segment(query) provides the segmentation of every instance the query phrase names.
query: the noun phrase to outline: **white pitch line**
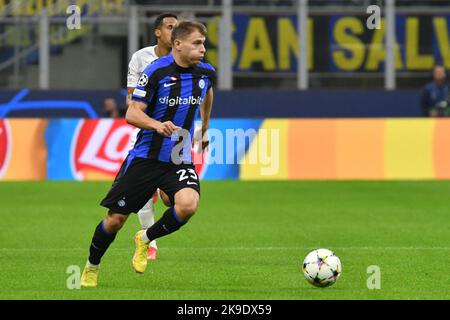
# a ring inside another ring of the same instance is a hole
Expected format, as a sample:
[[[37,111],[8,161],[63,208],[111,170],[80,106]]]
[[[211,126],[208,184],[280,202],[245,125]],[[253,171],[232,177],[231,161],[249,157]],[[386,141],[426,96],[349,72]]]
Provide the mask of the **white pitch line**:
[[[222,251],[254,251],[277,250],[313,250],[319,248],[309,247],[166,247],[158,250],[168,251],[173,250],[199,250]],[[400,247],[330,247],[330,249],[335,251],[340,250],[389,250],[393,251],[400,250],[425,250],[423,251],[432,250],[450,250],[450,247],[404,247],[398,246]],[[27,252],[31,251],[36,252],[55,252],[88,251],[88,247],[84,248],[0,248],[0,251],[20,251]],[[114,248],[109,251],[128,251],[133,250],[133,246],[128,249],[124,248]]]

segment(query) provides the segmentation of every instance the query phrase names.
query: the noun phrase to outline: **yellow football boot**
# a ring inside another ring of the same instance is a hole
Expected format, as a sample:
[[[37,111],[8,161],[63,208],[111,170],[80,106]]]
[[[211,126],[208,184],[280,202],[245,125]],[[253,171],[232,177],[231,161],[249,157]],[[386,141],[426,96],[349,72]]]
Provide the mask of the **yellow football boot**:
[[[146,270],[147,264],[147,251],[149,246],[150,245],[141,239],[143,233],[147,231],[145,230],[141,230],[136,233],[136,234],[134,238],[135,246],[135,252],[132,261],[133,269],[138,273],[142,273]]]
[[[97,268],[85,266],[81,278],[81,286],[86,287],[96,287],[97,285],[98,276],[99,272],[99,268]]]

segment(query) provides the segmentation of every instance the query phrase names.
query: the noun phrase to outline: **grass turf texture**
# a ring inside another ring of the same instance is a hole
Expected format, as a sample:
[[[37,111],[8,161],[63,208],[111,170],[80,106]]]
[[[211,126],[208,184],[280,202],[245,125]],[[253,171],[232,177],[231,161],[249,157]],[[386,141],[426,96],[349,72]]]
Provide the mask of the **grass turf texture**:
[[[0,299],[449,299],[450,232],[448,196],[450,192],[450,182],[333,182],[325,181],[235,182],[202,182],[202,197],[199,212],[186,226],[176,233],[158,240],[158,261],[150,262],[146,274],[140,275],[132,272],[131,261],[134,249],[132,238],[139,227],[137,215],[131,216],[103,259],[97,288],[66,289],[66,281],[69,276],[66,272],[69,265],[84,267],[93,230],[107,211],[97,204],[107,191],[111,183],[43,182],[0,182],[1,223],[0,244],[0,262],[2,269],[0,280]],[[314,287],[305,280],[301,270],[301,264],[308,251],[319,247],[330,248],[340,257],[343,267],[342,276],[335,285],[324,289]],[[381,269],[381,290],[369,290],[366,285],[369,275],[366,268],[371,265],[378,265]],[[164,209],[159,201],[156,208],[158,219]]]

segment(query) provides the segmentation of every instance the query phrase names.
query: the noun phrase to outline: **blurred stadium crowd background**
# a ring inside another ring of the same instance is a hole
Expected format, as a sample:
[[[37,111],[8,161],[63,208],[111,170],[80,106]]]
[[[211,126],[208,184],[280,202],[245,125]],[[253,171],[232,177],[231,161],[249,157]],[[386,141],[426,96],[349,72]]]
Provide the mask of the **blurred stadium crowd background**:
[[[219,69],[219,74],[228,74],[227,70],[220,70],[219,62],[231,60],[232,86],[218,84],[221,89],[273,89],[294,90],[298,88],[299,37],[297,11],[300,0],[232,0],[232,21],[230,50],[221,55],[221,44],[225,45],[219,29],[225,1],[215,0],[154,0],[0,0],[0,86],[6,89],[28,88],[53,89],[116,89],[125,87],[127,67],[130,55],[139,48],[155,44],[151,23],[159,12],[174,11],[182,17],[200,20],[209,28],[207,60]],[[412,89],[420,89],[430,80],[432,67],[438,63],[448,68],[450,64],[449,34],[450,0],[395,0],[395,31],[394,47],[386,49],[386,1],[354,0],[308,0],[308,13],[307,50],[308,80],[307,89]],[[373,31],[366,27],[367,7],[374,4],[382,8],[383,28]],[[66,25],[68,7],[72,3],[81,9],[82,20],[80,29],[69,30]],[[387,86],[385,63],[391,52],[394,58],[394,80]],[[41,12],[46,8],[48,17],[47,38],[40,34]],[[42,39],[49,48],[48,56],[40,48]]]

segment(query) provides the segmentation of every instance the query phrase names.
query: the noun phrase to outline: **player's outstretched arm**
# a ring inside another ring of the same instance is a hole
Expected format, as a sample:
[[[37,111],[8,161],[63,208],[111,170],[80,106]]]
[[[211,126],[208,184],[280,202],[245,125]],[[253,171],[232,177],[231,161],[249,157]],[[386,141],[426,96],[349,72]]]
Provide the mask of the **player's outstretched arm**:
[[[210,116],[212,108],[213,98],[213,90],[214,89],[210,88],[206,95],[204,100],[200,108],[200,113],[202,121],[202,135],[206,132],[209,127]]]
[[[132,96],[136,86],[138,83],[142,69],[141,71],[139,64],[138,56],[135,52],[132,57],[130,61],[128,66],[127,81],[127,86],[126,105],[127,109],[129,107],[132,101]]]
[[[133,91],[136,89],[133,87],[127,87],[126,104],[127,109],[130,105],[132,101],[132,97]]]
[[[167,121],[162,123],[148,116],[144,111],[148,106],[144,103],[136,101],[132,101],[126,112],[126,121],[130,124],[141,129],[156,130],[160,134],[164,136],[170,136],[172,133],[180,128],[174,125],[171,121]]]
[[[212,107],[213,99],[213,90],[214,89],[210,88],[200,108],[201,120],[202,118],[201,138],[202,146],[201,150],[203,150],[207,148],[209,144],[209,139],[206,134],[207,131],[209,127],[210,116]]]

